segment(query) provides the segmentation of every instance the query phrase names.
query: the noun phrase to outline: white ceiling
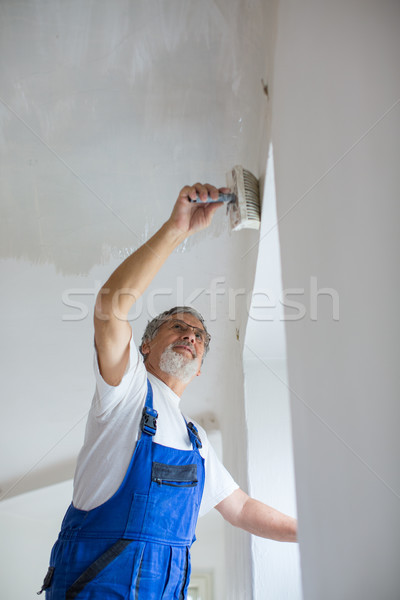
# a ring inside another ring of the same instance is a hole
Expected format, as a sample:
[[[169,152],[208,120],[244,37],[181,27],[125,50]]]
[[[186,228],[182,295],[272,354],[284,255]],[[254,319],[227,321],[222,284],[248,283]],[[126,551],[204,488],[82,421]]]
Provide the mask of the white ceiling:
[[[262,139],[268,103],[260,79],[268,80],[266,49],[267,8],[262,0],[155,1],[101,0],[83,2],[31,0],[21,3],[5,0],[0,4],[0,153],[0,193],[1,197],[0,266],[2,281],[1,315],[2,417],[0,426],[1,454],[7,458],[1,466],[0,489],[7,497],[70,477],[83,436],[86,415],[93,392],[92,359],[92,311],[96,291],[122,259],[143,243],[167,218],[181,186],[203,180],[224,186],[226,172],[235,164],[242,164],[261,177],[267,163]],[[133,317],[134,338],[137,342],[149,316],[183,300],[190,301],[206,316],[213,336],[213,355],[205,364],[203,376],[196,380],[183,408],[193,416],[202,415],[210,429],[218,427],[219,415],[215,397],[223,387],[223,376],[229,368],[229,344],[236,343],[236,329],[244,336],[245,324],[230,318],[229,289],[237,289],[247,269],[254,270],[258,249],[256,232],[230,234],[222,208],[210,230],[192,238],[169,259]],[[271,348],[264,351],[272,356],[282,351],[268,329]],[[246,343],[253,346],[260,334],[260,327]],[[198,298],[189,297],[197,289]]]

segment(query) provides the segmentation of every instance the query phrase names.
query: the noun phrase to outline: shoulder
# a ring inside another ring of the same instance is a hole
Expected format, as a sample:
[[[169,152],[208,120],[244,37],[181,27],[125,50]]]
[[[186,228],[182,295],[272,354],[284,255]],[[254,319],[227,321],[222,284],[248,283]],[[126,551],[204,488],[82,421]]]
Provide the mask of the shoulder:
[[[123,377],[119,383],[115,386],[111,385],[105,381],[100,372],[96,347],[94,347],[94,372],[96,383],[96,388],[92,405],[96,417],[107,418],[117,407],[120,409],[128,409],[132,408],[132,403],[140,402],[145,398],[147,391],[147,372],[143,363],[143,360],[134,343],[132,338],[129,345],[129,356]]]

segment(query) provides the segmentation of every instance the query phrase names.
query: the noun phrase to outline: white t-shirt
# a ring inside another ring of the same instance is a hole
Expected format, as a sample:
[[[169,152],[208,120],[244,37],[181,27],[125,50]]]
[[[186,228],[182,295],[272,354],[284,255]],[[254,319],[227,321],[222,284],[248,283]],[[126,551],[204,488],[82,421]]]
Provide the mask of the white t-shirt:
[[[128,467],[138,438],[142,412],[147,392],[147,376],[153,388],[153,407],[158,411],[157,430],[153,440],[157,443],[174,448],[186,450],[192,449],[183,415],[179,409],[180,398],[165,384],[146,370],[142,358],[131,337],[129,361],[123,378],[118,386],[110,386],[103,379],[99,370],[96,349],[94,357],[94,367],[96,382],[96,389],[87,421],[84,444],[79,454],[74,480],[73,505],[80,510],[90,510],[102,504],[114,494],[122,482]],[[201,517],[239,487],[217,457],[207,438],[206,432],[196,423],[203,446],[200,451],[205,461],[205,485],[200,510]]]

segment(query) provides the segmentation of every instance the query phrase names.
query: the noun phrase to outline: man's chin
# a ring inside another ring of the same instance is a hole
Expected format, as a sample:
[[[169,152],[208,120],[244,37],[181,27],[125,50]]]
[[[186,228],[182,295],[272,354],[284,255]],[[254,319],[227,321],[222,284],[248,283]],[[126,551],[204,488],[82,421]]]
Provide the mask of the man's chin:
[[[187,359],[187,362],[189,362],[195,359],[195,358],[190,350],[180,347],[176,347],[178,348],[173,348],[173,351],[180,356]]]
[[[169,347],[161,354],[159,366],[162,371],[175,377],[186,383],[190,381],[196,374],[198,369],[197,360],[193,357],[192,353],[187,351],[182,347],[173,348]]]

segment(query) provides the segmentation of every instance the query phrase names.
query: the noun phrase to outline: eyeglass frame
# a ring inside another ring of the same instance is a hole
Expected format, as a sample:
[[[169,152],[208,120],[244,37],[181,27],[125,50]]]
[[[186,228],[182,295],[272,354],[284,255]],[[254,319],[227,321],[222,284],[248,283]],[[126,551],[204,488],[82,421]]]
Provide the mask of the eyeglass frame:
[[[211,340],[211,335],[204,329],[198,328],[200,327],[193,326],[180,319],[167,319],[162,322],[158,328],[159,329],[163,324],[168,323],[173,323],[173,322],[182,324],[186,326],[188,328],[192,329],[194,333],[199,332],[201,332],[202,338],[204,333],[205,340],[203,340],[204,348],[207,349]]]

